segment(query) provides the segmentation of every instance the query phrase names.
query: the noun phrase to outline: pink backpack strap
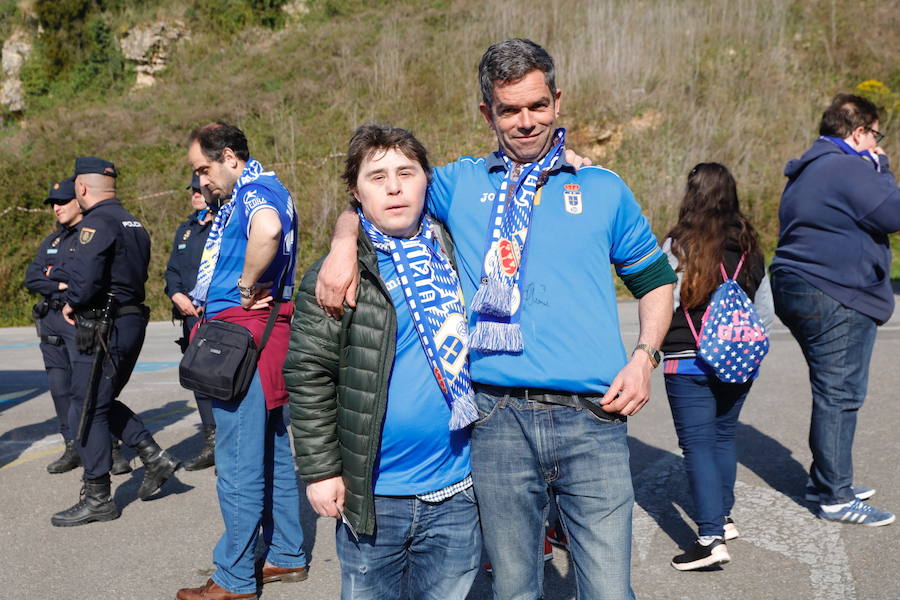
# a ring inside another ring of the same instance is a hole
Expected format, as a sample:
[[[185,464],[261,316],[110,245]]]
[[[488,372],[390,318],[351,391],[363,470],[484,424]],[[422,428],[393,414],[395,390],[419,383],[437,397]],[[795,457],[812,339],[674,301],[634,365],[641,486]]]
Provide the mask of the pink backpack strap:
[[[746,257],[746,253],[743,253],[736,268],[734,273],[730,279],[735,279],[737,278],[742,267],[744,261]],[[723,263],[720,263],[720,270],[723,280],[727,281],[729,278],[725,269]]]
[[[687,322],[689,327],[696,342],[698,349],[700,345],[700,337],[693,323],[690,315],[686,307],[682,303],[682,308]],[[710,309],[708,305],[701,320],[701,329],[705,325]]]

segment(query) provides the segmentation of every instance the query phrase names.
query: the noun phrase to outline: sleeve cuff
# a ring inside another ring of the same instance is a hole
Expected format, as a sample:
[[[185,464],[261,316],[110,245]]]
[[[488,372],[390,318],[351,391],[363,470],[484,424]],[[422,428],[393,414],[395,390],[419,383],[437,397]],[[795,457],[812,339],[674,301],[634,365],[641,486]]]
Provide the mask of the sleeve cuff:
[[[643,269],[635,273],[619,275],[623,282],[634,297],[639,299],[654,289],[661,286],[669,284],[673,284],[677,281],[677,277],[674,271],[671,267],[666,256],[662,255],[649,265]]]

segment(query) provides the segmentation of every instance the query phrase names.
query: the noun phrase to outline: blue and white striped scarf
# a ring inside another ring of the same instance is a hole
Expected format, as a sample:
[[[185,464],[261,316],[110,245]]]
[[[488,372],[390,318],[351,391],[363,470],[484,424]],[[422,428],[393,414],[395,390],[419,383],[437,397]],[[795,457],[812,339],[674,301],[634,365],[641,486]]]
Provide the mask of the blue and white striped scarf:
[[[410,238],[393,238],[381,232],[358,210],[360,221],[366,233],[378,251],[390,256],[396,269],[402,290],[421,344],[438,385],[451,409],[449,428],[453,430],[462,429],[478,418],[468,366],[468,337],[463,298],[457,274],[435,237],[433,224],[427,215],[423,215],[418,233]]]
[[[495,198],[485,249],[480,286],[469,307],[479,315],[470,341],[470,348],[487,353],[509,352],[513,353],[522,352],[524,345],[519,325],[521,302],[521,291],[525,269],[526,245],[535,195],[546,180],[551,170],[564,153],[565,129],[559,127],[554,134],[554,146],[537,162],[520,165],[512,162],[501,147],[499,153],[507,167],[506,175]]]
[[[256,180],[263,172],[263,167],[257,160],[249,158],[241,175],[235,184],[230,201],[221,206],[216,214],[204,247],[198,271],[196,283],[190,294],[194,304],[198,306],[203,305],[206,301],[209,288],[219,255],[222,241],[222,233],[236,205],[235,199],[237,198],[240,188]]]

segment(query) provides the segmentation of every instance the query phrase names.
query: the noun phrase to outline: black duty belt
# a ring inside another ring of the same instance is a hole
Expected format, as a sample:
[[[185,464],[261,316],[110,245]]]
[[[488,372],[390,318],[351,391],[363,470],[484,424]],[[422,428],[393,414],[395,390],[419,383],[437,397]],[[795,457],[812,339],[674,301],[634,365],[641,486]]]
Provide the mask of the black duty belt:
[[[145,305],[139,304],[133,304],[131,305],[122,305],[116,307],[113,316],[118,317],[130,315],[149,315],[149,310]],[[79,315],[88,319],[95,319],[101,317],[101,311],[98,309],[89,309],[91,310],[79,311]]]
[[[49,345],[58,346],[64,344],[64,340],[61,336],[53,335],[41,335],[40,338],[41,342]]]
[[[600,408],[599,403],[603,396],[602,394],[580,394],[563,391],[538,388],[505,387],[480,384],[474,384],[475,391],[501,397],[507,396],[543,404],[566,406],[578,409],[586,409],[602,420],[627,422],[627,417],[616,413],[610,413]]]

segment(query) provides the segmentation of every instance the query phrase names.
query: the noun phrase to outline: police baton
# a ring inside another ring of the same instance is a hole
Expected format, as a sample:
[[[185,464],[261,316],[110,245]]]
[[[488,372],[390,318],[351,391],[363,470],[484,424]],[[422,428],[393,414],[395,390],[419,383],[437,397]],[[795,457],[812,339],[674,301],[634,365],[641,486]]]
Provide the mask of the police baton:
[[[94,358],[92,363],[91,370],[83,402],[80,420],[75,440],[80,441],[84,438],[89,418],[92,414],[96,400],[97,389],[102,371],[102,364],[108,351],[108,343],[112,320],[112,315],[115,305],[115,298],[111,292],[107,292],[105,304],[101,310],[96,320]]]

